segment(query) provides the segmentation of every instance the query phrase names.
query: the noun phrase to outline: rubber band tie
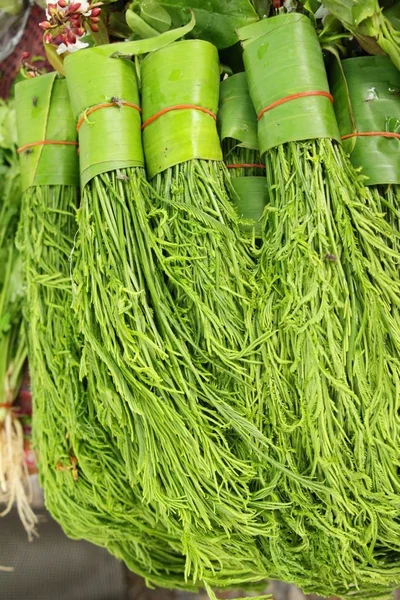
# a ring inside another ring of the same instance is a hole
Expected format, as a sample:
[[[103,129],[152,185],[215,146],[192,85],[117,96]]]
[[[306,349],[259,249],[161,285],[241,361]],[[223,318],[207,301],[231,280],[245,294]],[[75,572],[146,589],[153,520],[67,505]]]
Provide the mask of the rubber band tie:
[[[328,98],[333,105],[334,100],[332,95],[328,92],[320,90],[315,91],[301,92],[291,95],[287,96],[278,100],[274,102],[268,106],[262,109],[258,115],[258,120],[260,120],[265,113],[281,105],[294,100],[306,97],[316,96],[320,96]]]
[[[17,149],[17,153],[19,154],[31,148],[39,146],[52,145],[63,145],[78,146],[78,142],[74,141],[51,140],[41,140],[43,141],[39,141],[25,144]]]
[[[210,110],[200,106],[189,104],[180,104],[174,106],[168,107],[161,110],[157,113],[145,121],[142,126],[142,130],[143,130],[152,123],[162,116],[172,111],[183,110],[196,110],[204,113],[209,115],[216,121],[218,116]]]
[[[342,140],[344,140],[355,137],[373,137],[377,136],[380,137],[393,138],[400,139],[400,133],[390,132],[353,132],[355,133],[347,134],[341,137]]]
[[[136,110],[141,114],[141,108],[136,104],[128,102],[121,100],[114,100],[116,101],[103,103],[94,106],[86,110],[82,116],[79,119],[77,123],[76,129],[78,133],[84,121],[93,113],[101,109],[106,108],[118,106],[119,107],[125,106]]]

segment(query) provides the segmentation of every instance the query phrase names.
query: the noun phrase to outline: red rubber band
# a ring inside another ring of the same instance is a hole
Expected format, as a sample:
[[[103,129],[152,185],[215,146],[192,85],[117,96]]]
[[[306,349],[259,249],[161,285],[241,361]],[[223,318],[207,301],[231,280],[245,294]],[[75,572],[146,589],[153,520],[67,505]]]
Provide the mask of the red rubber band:
[[[9,402],[7,403],[1,403],[0,405],[0,409],[8,409],[12,407],[13,405],[14,404]]]
[[[65,145],[78,146],[78,142],[73,141],[51,140],[41,140],[43,141],[39,141],[31,143],[26,144],[18,148],[16,152],[21,153],[30,148],[38,146],[49,145]]]
[[[266,169],[266,166],[267,165],[254,163],[255,164],[250,163],[246,163],[240,164],[226,164],[226,168],[230,169],[241,168],[255,168]]]
[[[298,99],[306,97],[315,96],[320,96],[328,98],[333,105],[334,100],[332,95],[328,92],[320,90],[315,91],[301,92],[279,99],[268,106],[261,110],[258,116],[259,121],[265,113],[287,102]]]
[[[85,112],[79,119],[77,123],[76,129],[79,133],[80,128],[87,117],[98,110],[105,108],[119,106],[117,107],[125,106],[136,110],[141,114],[141,108],[136,104],[124,101],[117,100],[119,101],[102,103],[94,106],[85,111]]]
[[[196,110],[202,112],[211,116],[216,122],[217,116],[210,110],[200,106],[189,104],[181,104],[162,109],[157,113],[145,121],[142,126],[142,130],[162,116],[172,111],[181,110]]]
[[[400,135],[399,133],[389,132],[353,132],[355,133],[348,134],[341,137],[342,140],[348,139],[354,137],[373,137],[378,136],[383,137],[400,139]]]

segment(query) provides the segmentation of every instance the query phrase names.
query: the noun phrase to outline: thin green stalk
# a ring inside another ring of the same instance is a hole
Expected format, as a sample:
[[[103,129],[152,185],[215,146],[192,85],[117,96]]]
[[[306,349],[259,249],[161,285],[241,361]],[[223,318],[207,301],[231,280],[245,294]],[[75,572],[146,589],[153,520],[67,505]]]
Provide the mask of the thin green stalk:
[[[124,462],[111,438],[101,426],[96,416],[95,399],[104,402],[111,401],[112,396],[107,387],[107,378],[101,371],[95,381],[91,376],[80,380],[80,365],[83,349],[76,319],[71,309],[72,293],[70,274],[70,256],[74,241],[77,191],[69,186],[43,186],[28,189],[24,197],[23,216],[19,233],[19,244],[23,255],[27,294],[25,316],[28,329],[30,369],[32,385],[34,446],[37,452],[41,481],[45,491],[46,505],[68,534],[75,539],[83,538],[106,547],[119,557],[124,557],[132,569],[156,583],[174,587],[184,587],[182,549],[176,541],[173,529],[167,531],[154,507],[142,503],[142,491],[139,481],[132,489],[127,479]],[[89,361],[90,357],[86,354],[83,360]]]
[[[258,428],[253,369],[258,366],[247,347],[251,341],[252,263],[245,242],[241,241],[236,215],[227,193],[230,179],[221,164],[193,161],[171,169],[155,179],[154,188],[148,185],[142,169],[128,169],[96,176],[84,189],[78,216],[79,232],[74,253],[74,306],[85,341],[81,370],[97,380],[104,379],[103,393],[93,400],[103,427],[112,435],[123,457],[130,484],[135,488],[140,484],[145,504],[153,507],[167,531],[172,532],[186,562],[185,578],[199,586],[205,580],[218,587],[263,579],[265,573],[255,536],[268,534],[268,527],[257,521],[257,509],[249,504],[252,492],[250,485],[256,474],[266,443]],[[129,565],[135,554],[123,557]]]

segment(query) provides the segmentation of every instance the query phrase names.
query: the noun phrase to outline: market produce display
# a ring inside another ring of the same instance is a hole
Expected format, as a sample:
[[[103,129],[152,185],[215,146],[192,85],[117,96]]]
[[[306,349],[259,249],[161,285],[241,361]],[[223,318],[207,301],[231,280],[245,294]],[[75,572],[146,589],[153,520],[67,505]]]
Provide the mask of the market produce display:
[[[331,2],[283,2],[148,0],[108,4],[60,1],[47,7],[47,20],[41,24],[45,51],[56,72],[46,75],[30,70],[16,87],[18,139],[23,195],[22,217],[17,239],[23,265],[26,328],[32,382],[34,443],[48,507],[70,537],[85,538],[106,548],[152,585],[189,590],[204,588],[212,600],[219,590],[235,587],[262,590],[268,578],[286,580],[311,593],[361,599],[388,598],[400,581],[399,474],[400,266],[398,153],[400,113],[397,23],[393,2],[383,15],[376,0],[363,8],[351,1],[352,21]],[[389,56],[375,56],[377,45]]]

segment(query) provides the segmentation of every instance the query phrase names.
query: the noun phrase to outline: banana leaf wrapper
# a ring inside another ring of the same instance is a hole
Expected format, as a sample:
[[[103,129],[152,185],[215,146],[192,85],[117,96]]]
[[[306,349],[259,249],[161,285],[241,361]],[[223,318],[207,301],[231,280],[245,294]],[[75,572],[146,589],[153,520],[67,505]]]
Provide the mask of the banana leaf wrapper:
[[[236,162],[236,157],[249,155],[248,150],[253,151],[257,159],[260,163],[259,154],[257,128],[257,117],[249,93],[246,73],[238,73],[228,78],[221,83],[220,90],[220,103],[218,117],[218,125],[223,151],[226,143],[235,151],[224,155],[225,162]],[[268,199],[268,190],[263,171],[260,171],[260,176],[250,175],[242,176],[240,171],[240,175],[235,177],[236,171],[234,168],[231,172],[232,178],[232,185],[236,193],[233,200],[240,217],[246,221],[253,221],[255,225],[243,224],[242,229],[249,232],[254,230],[255,234],[259,235],[261,227],[259,222]],[[243,160],[239,162],[247,162]]]
[[[20,147],[42,141],[65,141],[76,142],[77,137],[74,120],[70,107],[67,85],[65,80],[58,77],[56,73],[50,73],[39,77],[23,81],[17,84],[15,88],[17,121],[18,141]],[[22,190],[26,191],[30,186],[51,185],[66,185],[77,186],[79,182],[79,172],[77,147],[73,145],[37,145],[26,149],[20,153],[20,158],[22,185]]]
[[[185,26],[164,33],[153,39],[111,44],[90,48],[68,56],[65,60],[64,67],[71,99],[72,109],[76,119],[84,116],[84,121],[79,130],[81,185],[82,189],[95,175],[130,167],[142,167],[144,163],[140,129],[141,118],[138,110],[123,105],[123,102],[139,105],[139,96],[135,66],[131,60],[132,56],[145,54],[159,49],[191,31],[196,23],[193,14],[191,21]],[[90,114],[90,119],[85,115],[89,108],[113,101],[115,106],[107,107]]]
[[[187,40],[170,45],[147,56],[142,65],[142,105],[144,122],[166,108],[184,104],[199,106],[216,114],[218,109],[220,72],[217,49],[210,43],[200,40]],[[222,153],[215,120],[210,115],[194,109],[182,109],[171,111],[161,116],[146,127],[143,132],[143,141],[148,175],[151,178],[171,167],[193,159],[200,159],[218,161],[222,161]]]
[[[244,61],[250,93],[257,115],[265,108],[277,101],[297,93],[316,91],[330,92],[321,49],[316,33],[309,19],[303,15],[290,13],[261,21],[255,24],[240,29],[238,33],[244,47]],[[286,102],[266,112],[258,122],[258,132],[260,151],[262,155],[270,149],[287,142],[325,138],[341,141],[332,102],[326,96],[308,96]]]
[[[387,132],[400,133],[400,73],[388,57],[372,56],[347,59],[340,64],[336,63],[331,73],[331,84],[335,102],[335,109],[340,130],[342,136],[357,132]],[[344,149],[350,154],[353,166],[363,169],[363,173],[368,177],[366,185],[400,184],[400,163],[399,159],[400,139],[378,136],[354,137],[343,140]]]
[[[96,175],[129,167],[144,167],[144,161],[140,131],[141,119],[140,112],[128,106],[117,104],[98,110],[86,117],[79,130],[81,185],[82,189]],[[110,46],[99,46],[71,54],[65,61],[65,69],[73,112],[76,119],[85,116],[85,112],[94,106],[115,101],[122,101],[139,105],[139,94],[135,66],[129,59],[110,57]]]
[[[243,72],[234,75],[224,80],[220,86],[220,98],[218,118],[218,125],[221,142],[228,138],[236,140],[238,146],[251,149],[258,150],[257,117],[253,104],[250,97],[246,74]]]

